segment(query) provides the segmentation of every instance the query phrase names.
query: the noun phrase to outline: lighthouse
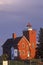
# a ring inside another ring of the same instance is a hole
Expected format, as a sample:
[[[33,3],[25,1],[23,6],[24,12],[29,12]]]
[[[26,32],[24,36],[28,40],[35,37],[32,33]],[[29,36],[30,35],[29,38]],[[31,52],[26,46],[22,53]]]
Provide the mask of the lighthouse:
[[[32,26],[29,22],[26,27],[27,27],[28,30],[32,30]]]

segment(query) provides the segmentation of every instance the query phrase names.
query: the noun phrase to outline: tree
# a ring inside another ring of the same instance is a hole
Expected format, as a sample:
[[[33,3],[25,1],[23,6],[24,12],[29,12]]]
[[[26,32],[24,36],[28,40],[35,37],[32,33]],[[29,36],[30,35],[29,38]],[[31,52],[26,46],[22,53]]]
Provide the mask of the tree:
[[[7,60],[8,56],[7,54],[4,54],[1,56],[2,60]]]
[[[39,35],[38,36],[38,40],[39,44],[38,45],[38,49],[37,53],[39,53],[37,55],[42,58],[43,58],[43,28],[40,28]]]

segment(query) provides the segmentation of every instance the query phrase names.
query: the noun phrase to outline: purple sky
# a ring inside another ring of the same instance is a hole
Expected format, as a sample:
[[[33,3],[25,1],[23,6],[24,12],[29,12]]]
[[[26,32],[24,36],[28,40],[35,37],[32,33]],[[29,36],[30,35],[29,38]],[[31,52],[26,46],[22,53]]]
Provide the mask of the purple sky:
[[[22,35],[22,32],[26,26],[29,21],[32,25],[33,27],[33,28],[37,30],[37,31],[41,28],[39,27],[43,27],[43,0],[0,0],[0,55],[1,54],[2,54],[1,50],[2,51],[1,47],[2,45],[6,40],[7,39],[12,37],[12,33],[16,32],[17,33],[17,37],[18,36]]]

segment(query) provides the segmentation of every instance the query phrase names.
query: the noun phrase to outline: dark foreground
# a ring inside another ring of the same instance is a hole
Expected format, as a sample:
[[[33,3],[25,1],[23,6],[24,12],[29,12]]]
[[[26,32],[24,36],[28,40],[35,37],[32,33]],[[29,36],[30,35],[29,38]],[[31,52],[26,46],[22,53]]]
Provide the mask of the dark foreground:
[[[14,60],[10,60],[8,61],[8,65],[43,65],[43,60],[39,59],[35,59],[28,61],[29,60],[25,61],[21,61],[19,60],[20,61]],[[0,60],[0,65],[2,65],[3,61]]]

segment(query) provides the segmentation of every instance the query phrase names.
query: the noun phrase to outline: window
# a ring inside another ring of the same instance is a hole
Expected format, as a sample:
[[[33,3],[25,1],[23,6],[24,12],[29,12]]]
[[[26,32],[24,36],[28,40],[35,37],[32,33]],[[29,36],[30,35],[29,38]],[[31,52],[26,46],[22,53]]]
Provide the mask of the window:
[[[22,54],[25,54],[25,51],[23,49]]]
[[[18,55],[18,50],[16,49],[14,49],[14,57],[17,57]]]
[[[11,47],[11,58],[13,61],[14,57],[17,57],[18,55],[18,50],[16,49],[13,48],[15,47]]]
[[[14,47],[11,47],[11,58],[13,61],[14,57]]]
[[[25,44],[23,43],[22,42],[22,47],[25,48]]]
[[[30,57],[30,50],[28,53],[28,57]]]

